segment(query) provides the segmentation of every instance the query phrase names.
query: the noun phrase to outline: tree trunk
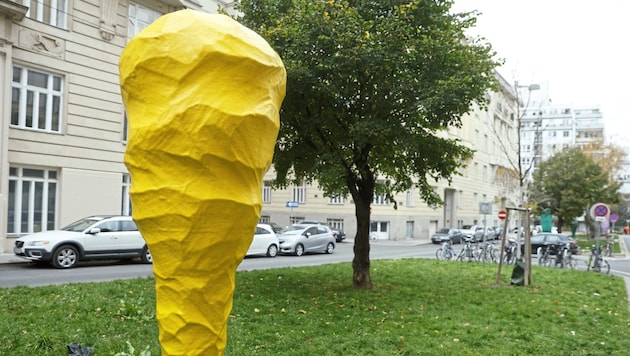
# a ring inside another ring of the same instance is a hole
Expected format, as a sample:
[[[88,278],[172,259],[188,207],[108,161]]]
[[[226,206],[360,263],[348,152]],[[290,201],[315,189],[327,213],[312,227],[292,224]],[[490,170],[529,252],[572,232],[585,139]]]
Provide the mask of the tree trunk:
[[[370,274],[370,242],[369,238],[370,218],[370,205],[360,201],[361,200],[355,200],[355,204],[357,223],[357,233],[355,237],[354,248],[354,256],[352,264],[353,268],[353,287],[360,289],[372,289],[372,284]]]

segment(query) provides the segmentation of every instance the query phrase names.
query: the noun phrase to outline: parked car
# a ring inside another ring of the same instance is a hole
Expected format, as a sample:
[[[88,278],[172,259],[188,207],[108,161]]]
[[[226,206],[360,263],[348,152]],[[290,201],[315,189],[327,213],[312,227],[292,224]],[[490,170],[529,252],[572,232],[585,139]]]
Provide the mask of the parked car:
[[[439,244],[450,240],[454,244],[461,244],[466,236],[459,229],[449,228],[442,228],[430,237],[433,244]]]
[[[486,233],[485,240],[494,240],[498,239],[500,235],[497,235],[494,228],[492,227],[487,227],[486,229]]]
[[[257,224],[255,233],[251,244],[245,256],[262,255],[269,257],[276,257],[278,253],[279,249],[279,241],[277,236],[273,230],[273,227],[269,224]]]
[[[494,231],[495,236],[494,234],[496,240],[500,240],[502,236],[503,232],[503,228],[499,226],[496,226],[492,228]]]
[[[302,220],[295,223],[298,224],[317,224],[324,225],[329,227],[333,233],[335,237],[336,242],[342,242],[346,237],[346,233],[338,229],[331,228],[328,224],[319,221],[313,220]]]
[[[60,230],[53,230],[26,235],[16,239],[13,251],[15,255],[36,262],[50,262],[55,268],[70,268],[75,266],[79,261],[101,259],[128,259],[139,258],[145,263],[152,263],[152,258],[149,249],[131,217],[127,216],[90,216],[74,222]]]
[[[550,249],[550,253],[554,255],[557,250],[569,249],[572,254],[576,255],[580,253],[579,247],[576,241],[572,238],[566,235],[561,234],[547,233],[539,233],[530,237],[532,254],[538,254],[539,250],[545,245],[555,245],[559,248],[554,248]],[[524,253],[524,239],[521,240],[521,253],[525,254]]]
[[[305,253],[314,252],[323,252],[330,254],[334,252],[336,240],[331,230],[328,226],[320,224],[293,224],[281,233],[278,237],[280,245],[280,253],[285,254],[293,254],[297,256],[301,256]]]
[[[475,225],[463,225],[460,229],[460,231],[476,242],[482,240],[484,234],[484,230],[483,226]]]
[[[336,242],[342,242],[346,237],[345,231],[344,233],[343,231],[336,229],[332,229],[333,234],[335,237]]]
[[[278,224],[274,222],[271,222],[267,224],[270,225],[272,229],[275,234],[279,234],[284,228]]]

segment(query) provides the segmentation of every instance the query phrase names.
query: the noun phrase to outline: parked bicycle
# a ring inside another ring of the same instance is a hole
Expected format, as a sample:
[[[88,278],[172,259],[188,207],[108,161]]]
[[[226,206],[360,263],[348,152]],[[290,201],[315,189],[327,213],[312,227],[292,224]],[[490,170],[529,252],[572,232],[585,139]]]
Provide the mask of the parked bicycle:
[[[548,267],[551,263],[551,252],[549,246],[551,246],[552,245],[543,244],[536,252],[537,257],[538,255],[538,265]]]
[[[542,266],[548,267],[553,264],[557,264],[558,260],[557,258],[559,253],[562,253],[559,250],[559,246],[555,244],[545,244],[538,248],[537,252],[538,260],[538,264]],[[555,258],[552,256],[555,255]],[[561,259],[560,262],[561,264]]]
[[[488,241],[478,245],[476,256],[478,261],[483,262],[497,262],[498,258],[497,257],[497,253],[493,243]]]
[[[606,243],[603,249],[603,255],[606,257],[611,257],[613,252],[614,246],[614,238],[611,238],[607,239]]]
[[[570,248],[565,248],[567,249],[563,249],[562,256],[562,261],[561,268],[568,268],[574,270],[577,268],[577,260],[574,258]]]
[[[452,242],[450,238],[447,240],[442,242],[442,243],[441,247],[437,249],[436,254],[436,258],[439,260],[446,260],[448,261],[453,260],[456,256],[456,254],[452,246]]]
[[[587,262],[587,270],[590,271],[592,270],[596,272],[601,273],[610,274],[610,266],[608,262],[604,258],[603,253],[601,247],[597,248],[594,244],[591,249],[591,254]]]
[[[456,260],[459,261],[475,261],[476,259],[474,248],[473,243],[472,245],[473,238],[471,237],[465,237],[463,243],[463,247],[459,254],[458,255]]]
[[[503,261],[503,263],[507,264],[511,264],[515,263],[517,257],[516,254],[516,246],[517,248],[516,240],[513,238],[509,238],[505,247],[505,251]]]

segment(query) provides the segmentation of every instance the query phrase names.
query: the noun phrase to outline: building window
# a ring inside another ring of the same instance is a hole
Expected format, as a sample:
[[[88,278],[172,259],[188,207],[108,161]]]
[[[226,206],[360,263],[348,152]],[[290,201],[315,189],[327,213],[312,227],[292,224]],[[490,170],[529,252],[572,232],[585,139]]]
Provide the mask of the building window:
[[[263,203],[271,203],[271,198],[272,190],[271,185],[269,181],[263,181],[262,193]]]
[[[339,230],[337,231],[343,232],[344,230],[344,220],[342,219],[327,219],[327,225],[332,229]]]
[[[406,192],[406,206],[412,207],[414,206],[413,193],[413,189],[408,189]]]
[[[304,181],[299,185],[294,185],[293,190],[293,201],[295,201],[301,204],[306,202],[306,185]]]
[[[28,18],[47,24],[64,29],[66,29],[67,15],[67,0],[18,0],[17,2],[29,8],[26,14]]]
[[[345,202],[345,197],[341,195],[335,195],[329,198],[329,204],[334,205],[343,205]]]
[[[128,140],[128,120],[127,115],[125,110],[123,117],[123,123],[122,140],[123,144],[126,144]]]
[[[406,238],[414,238],[414,221],[407,221],[406,224]]]
[[[38,169],[17,167],[10,167],[9,174],[8,225],[7,233],[19,235],[55,229],[57,197],[57,170]]]
[[[129,2],[128,29],[128,41],[149,25],[163,15],[162,13],[156,11],[133,2]]]
[[[132,216],[132,206],[130,196],[131,178],[129,174],[123,174],[122,179],[122,198],[121,215],[128,216]]]
[[[373,197],[372,205],[389,205],[390,203],[385,193],[382,193],[378,194],[374,194],[374,199]]]
[[[259,221],[260,223],[269,224],[271,221],[271,219],[269,215],[261,215]]]
[[[41,71],[13,65],[12,88],[11,125],[20,128],[49,132],[60,132],[61,128],[61,117],[63,81],[62,77]]]

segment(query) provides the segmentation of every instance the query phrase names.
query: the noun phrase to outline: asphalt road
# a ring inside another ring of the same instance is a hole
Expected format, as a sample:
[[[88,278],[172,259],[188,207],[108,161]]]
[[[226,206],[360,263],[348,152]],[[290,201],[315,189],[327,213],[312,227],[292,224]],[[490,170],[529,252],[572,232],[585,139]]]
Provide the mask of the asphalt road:
[[[57,285],[68,283],[97,282],[152,276],[152,266],[135,262],[102,261],[80,263],[77,267],[70,269],[55,269],[47,265],[42,266],[31,263],[20,263],[0,264],[0,287]],[[330,263],[347,263],[349,273],[351,273],[351,263],[353,256],[353,241],[338,243],[334,254],[308,254],[300,257],[294,256],[278,256],[274,258],[260,257],[249,257],[244,259],[237,270],[249,270],[266,269],[282,267],[292,267],[309,266]],[[428,243],[420,243],[416,241],[372,241],[370,255],[372,260],[383,259],[422,258],[435,258],[435,251],[440,246]],[[611,273],[619,276],[630,277],[630,260],[623,257],[608,258],[611,266]],[[586,250],[584,255],[577,257],[583,260],[589,257]],[[581,263],[581,269],[585,269],[585,263]],[[456,245],[454,249],[459,250],[460,246]]]
[[[136,262],[104,261],[81,262],[77,267],[70,269],[55,269],[48,265],[39,265],[32,263],[20,263],[0,264],[0,287],[59,285],[67,283],[94,282],[110,281],[120,279],[129,279],[152,276],[152,266]],[[280,255],[274,258],[262,257],[246,257],[237,270],[247,270],[268,269],[282,267],[296,267],[345,262],[350,266],[353,256],[353,242],[343,242],[337,244],[334,254],[308,254],[300,257]],[[371,259],[385,259],[408,258],[433,257],[436,246],[411,241],[397,242],[391,241],[379,242],[372,242],[371,249]]]

